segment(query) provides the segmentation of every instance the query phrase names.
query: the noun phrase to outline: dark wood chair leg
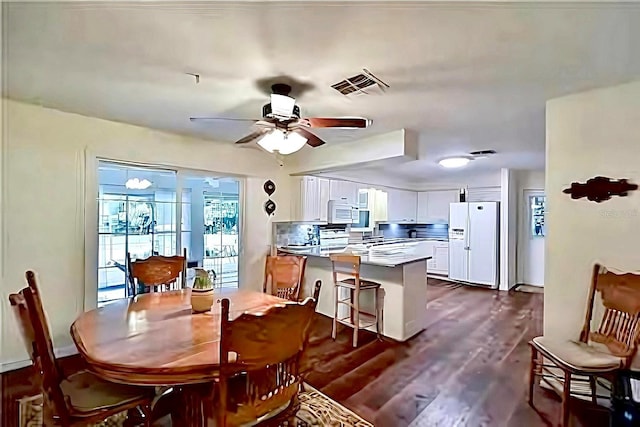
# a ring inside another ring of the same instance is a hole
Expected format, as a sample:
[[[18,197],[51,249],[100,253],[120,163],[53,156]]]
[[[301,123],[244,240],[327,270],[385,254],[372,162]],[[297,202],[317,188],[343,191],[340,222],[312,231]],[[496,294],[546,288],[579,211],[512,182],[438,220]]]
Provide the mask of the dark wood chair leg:
[[[561,413],[561,420],[560,427],[569,427],[569,420],[570,410],[569,405],[570,401],[571,379],[571,373],[568,371],[566,371],[564,377],[564,382],[562,398]]]
[[[530,346],[531,348],[531,356],[529,378],[529,387],[528,402],[531,407],[534,407],[534,403],[533,399],[537,368],[538,354],[537,350],[534,346]]]

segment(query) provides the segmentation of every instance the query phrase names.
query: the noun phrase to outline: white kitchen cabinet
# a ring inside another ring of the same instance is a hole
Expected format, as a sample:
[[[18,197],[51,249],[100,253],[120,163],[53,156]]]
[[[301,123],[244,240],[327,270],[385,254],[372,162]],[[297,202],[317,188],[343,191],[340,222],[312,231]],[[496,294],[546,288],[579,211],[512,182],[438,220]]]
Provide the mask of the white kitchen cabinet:
[[[295,216],[297,220],[308,221],[327,221],[329,194],[329,180],[324,178],[320,178],[309,176],[305,176],[300,181],[300,198],[299,211]]]
[[[431,191],[419,192],[417,196],[417,222],[422,223],[448,223],[449,217],[449,205],[458,201],[458,190],[435,190]]]
[[[349,181],[335,180],[330,180],[329,187],[329,200],[338,200],[344,203],[351,205],[356,205],[357,203],[358,184]]]
[[[435,274],[448,275],[449,259],[449,255],[448,242],[435,242],[433,249],[433,267],[431,272]]]
[[[388,189],[388,217],[387,221],[400,222],[416,222],[417,200],[417,192],[412,191],[393,189]]]
[[[416,216],[417,222],[422,224],[424,223],[428,223],[427,211],[428,199],[429,192],[425,191],[417,192],[417,209]]]

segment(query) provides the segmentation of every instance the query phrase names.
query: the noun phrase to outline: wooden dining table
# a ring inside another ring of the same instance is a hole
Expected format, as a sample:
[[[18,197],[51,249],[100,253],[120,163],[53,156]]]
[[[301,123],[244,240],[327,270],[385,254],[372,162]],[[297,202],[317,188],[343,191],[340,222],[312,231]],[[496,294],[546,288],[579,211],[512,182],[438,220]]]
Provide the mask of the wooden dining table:
[[[190,305],[191,289],[144,294],[128,299],[119,300],[80,315],[71,327],[71,334],[80,354],[85,360],[89,369],[107,380],[134,385],[161,386],[173,385],[180,386],[183,391],[193,390],[197,384],[212,384],[219,375],[221,310],[220,301],[224,298],[230,299],[230,318],[236,318],[245,312],[259,313],[288,301],[268,294],[234,289],[217,290],[212,309],[206,313],[193,314]],[[184,413],[188,420],[184,420],[182,425],[196,426],[206,424],[206,414],[203,421],[192,419],[203,417],[199,408],[192,407],[203,404],[201,399],[185,391]]]

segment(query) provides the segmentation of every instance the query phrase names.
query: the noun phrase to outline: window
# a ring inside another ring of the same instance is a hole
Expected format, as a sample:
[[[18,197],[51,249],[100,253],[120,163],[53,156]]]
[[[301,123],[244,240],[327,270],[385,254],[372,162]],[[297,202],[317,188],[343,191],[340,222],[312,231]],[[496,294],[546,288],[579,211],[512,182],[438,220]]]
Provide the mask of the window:
[[[239,180],[225,177],[209,178],[191,177],[188,171],[178,171],[147,168],[100,161],[98,169],[98,302],[102,303],[116,299],[128,297],[130,292],[127,285],[127,252],[133,260],[156,255],[177,255],[186,249],[189,268],[202,267],[208,270],[214,269],[218,278],[217,286],[238,287],[239,217]],[[194,277],[191,269],[187,275],[187,283]]]
[[[545,217],[546,196],[529,196],[530,217],[531,221],[530,225],[531,233],[532,237],[543,237],[546,235],[545,226]]]

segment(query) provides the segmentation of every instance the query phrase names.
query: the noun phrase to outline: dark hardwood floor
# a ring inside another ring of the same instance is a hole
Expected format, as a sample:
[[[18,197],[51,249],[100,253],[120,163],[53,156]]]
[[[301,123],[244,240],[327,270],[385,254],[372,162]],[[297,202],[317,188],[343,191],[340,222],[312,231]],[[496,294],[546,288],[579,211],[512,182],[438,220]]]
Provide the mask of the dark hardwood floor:
[[[441,281],[429,280],[428,328],[408,342],[378,341],[373,333],[361,332],[359,348],[351,348],[351,329],[341,329],[337,341],[331,339],[331,320],[321,315],[316,316],[310,341],[303,365],[307,382],[380,427],[426,426],[543,426],[556,424],[560,404],[554,394],[537,387],[535,397],[537,413],[525,403],[529,360],[528,340],[542,333],[543,294],[516,292],[507,293],[456,285]],[[2,427],[14,427],[15,413],[15,398],[35,392],[30,368],[2,375],[3,395],[2,404],[3,408]],[[572,422],[574,427],[608,426],[606,412],[595,410],[588,405],[576,402]],[[82,366],[76,356],[63,361],[68,370]]]

